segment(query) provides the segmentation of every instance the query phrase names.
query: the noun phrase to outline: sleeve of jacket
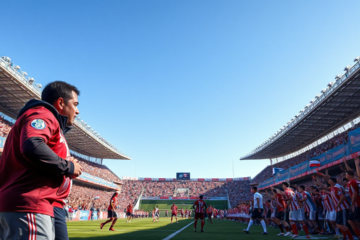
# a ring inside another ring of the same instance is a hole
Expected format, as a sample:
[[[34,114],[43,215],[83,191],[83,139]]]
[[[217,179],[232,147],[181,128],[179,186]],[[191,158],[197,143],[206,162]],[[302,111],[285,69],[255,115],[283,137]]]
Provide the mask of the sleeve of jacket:
[[[52,136],[58,129],[58,124],[56,119],[50,112],[48,113],[45,111],[38,111],[36,112],[26,113],[22,120],[22,126],[20,136],[20,148],[23,155],[27,160],[37,167],[49,173],[68,175],[72,175],[74,172],[74,164],[71,162],[61,158],[47,145]]]

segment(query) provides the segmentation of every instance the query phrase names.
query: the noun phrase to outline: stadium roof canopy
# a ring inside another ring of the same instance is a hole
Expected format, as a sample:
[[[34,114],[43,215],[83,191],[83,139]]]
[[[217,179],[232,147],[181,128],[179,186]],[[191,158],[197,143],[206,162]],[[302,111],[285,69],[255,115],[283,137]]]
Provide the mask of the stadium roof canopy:
[[[360,59],[359,57],[354,60],[356,63],[352,66],[347,66],[344,70],[346,74],[336,76],[336,81],[328,84],[327,88],[322,90],[320,94],[313,100],[292,119],[277,132],[267,140],[250,153],[240,159],[241,160],[276,158],[295,152],[330,133],[345,124],[352,120],[360,115]]]
[[[41,93],[41,84],[35,84],[35,80],[32,78],[28,78],[26,72],[20,71],[20,66],[14,66],[9,57],[2,57],[0,60],[0,111],[12,118],[15,120],[19,112],[26,102],[32,99],[40,99]],[[77,117],[75,121],[75,127],[66,136],[69,145],[72,150],[84,155],[91,157],[104,159],[118,159],[131,160],[131,158],[121,153],[113,146],[87,125],[84,121]]]

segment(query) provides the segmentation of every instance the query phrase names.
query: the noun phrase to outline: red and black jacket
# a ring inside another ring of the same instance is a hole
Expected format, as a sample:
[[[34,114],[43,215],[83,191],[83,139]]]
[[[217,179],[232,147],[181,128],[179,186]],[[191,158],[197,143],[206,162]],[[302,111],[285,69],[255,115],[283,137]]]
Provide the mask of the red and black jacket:
[[[71,190],[72,182],[70,177],[74,172],[74,164],[66,159],[71,155],[64,135],[70,128],[66,126],[67,121],[67,117],[59,114],[53,106],[45,102],[37,100],[30,100],[20,112],[17,120],[10,132],[5,143],[3,154],[0,160],[0,212],[16,212],[39,213],[53,216],[53,207],[62,207]]]

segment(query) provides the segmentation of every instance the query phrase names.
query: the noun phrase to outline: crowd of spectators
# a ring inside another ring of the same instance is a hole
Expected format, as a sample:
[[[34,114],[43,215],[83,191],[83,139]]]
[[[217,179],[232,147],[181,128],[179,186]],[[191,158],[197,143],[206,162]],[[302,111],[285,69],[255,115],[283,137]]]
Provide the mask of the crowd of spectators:
[[[0,116],[0,137],[4,137],[6,138],[10,131],[13,125],[13,123],[12,123],[4,118],[5,117]]]
[[[71,206],[74,210],[89,210],[91,207],[98,208],[103,211],[106,211],[109,204],[110,199],[114,191],[107,191],[99,189],[87,187],[74,182],[71,192],[67,200],[68,200],[67,205]],[[116,207],[120,208],[120,204]]]
[[[89,173],[89,174],[103,179],[112,182],[121,182],[121,180],[109,169],[104,165],[99,164],[94,162],[89,161],[80,157],[81,156],[73,155],[80,163],[82,167],[84,172]]]
[[[224,182],[220,181],[210,182],[205,181],[201,182],[191,181],[171,181],[167,182],[153,181],[145,181],[123,180],[123,190],[121,195],[122,199],[126,202],[133,202],[140,195],[142,190],[144,189],[143,197],[181,197],[185,196],[183,191],[181,194],[177,189],[187,189],[188,197],[203,195],[206,197],[227,197],[227,193],[229,194],[230,202],[231,204],[235,204],[243,199],[247,199],[250,191],[250,181],[240,181]]]
[[[265,168],[253,179],[251,183],[260,183],[269,178],[272,177],[272,168],[282,168],[286,170],[291,167],[299,164],[305,161],[307,161],[326,152],[327,151],[332,149],[340,145],[348,142],[348,133],[353,130],[359,127],[359,124],[356,124],[355,126],[339,134],[317,146],[299,155],[284,161],[268,166]]]
[[[180,195],[175,191],[179,188],[185,188],[189,189],[189,196],[198,196],[202,194],[206,197],[226,197],[228,192],[231,205],[236,205],[236,204],[249,199],[250,185],[250,181],[214,182],[175,181],[170,182],[148,181],[126,180],[122,180],[123,183],[121,193],[118,198],[117,209],[124,209],[129,203],[136,204],[136,202],[143,190],[143,197],[162,197],[160,196],[175,197]],[[74,182],[73,187],[68,199],[68,205],[72,207],[75,210],[87,210],[92,207],[106,210],[108,206],[110,198],[114,191],[108,191],[87,187]]]
[[[14,125],[3,117],[1,115],[0,117],[0,137],[2,137],[6,138],[8,135],[10,131],[12,126]],[[0,153],[4,152],[3,151],[3,149],[1,146],[0,148]]]

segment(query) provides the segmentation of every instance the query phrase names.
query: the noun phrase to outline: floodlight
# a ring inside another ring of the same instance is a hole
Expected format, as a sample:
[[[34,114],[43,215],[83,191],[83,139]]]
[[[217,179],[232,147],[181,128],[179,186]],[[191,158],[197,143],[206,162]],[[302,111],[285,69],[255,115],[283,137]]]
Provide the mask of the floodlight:
[[[334,82],[331,82],[326,86],[331,87],[334,85]]]
[[[345,71],[347,72],[348,71],[351,69],[351,66],[349,65],[345,67],[344,70]]]
[[[27,72],[23,72],[25,71],[22,72],[23,76],[27,76],[28,75]]]
[[[324,94],[326,91],[326,89],[321,90],[322,93]]]
[[[29,81],[30,86],[31,85],[35,82],[34,78],[29,78],[28,83]]]
[[[336,75],[335,79],[337,80],[341,79],[341,75],[337,74],[339,75]]]
[[[356,57],[354,60],[354,62],[359,62],[360,61],[360,57]]]
[[[20,66],[17,65],[15,66],[14,67],[15,70],[20,70]]]
[[[7,62],[11,62],[11,59],[9,57],[5,56],[1,57]]]

